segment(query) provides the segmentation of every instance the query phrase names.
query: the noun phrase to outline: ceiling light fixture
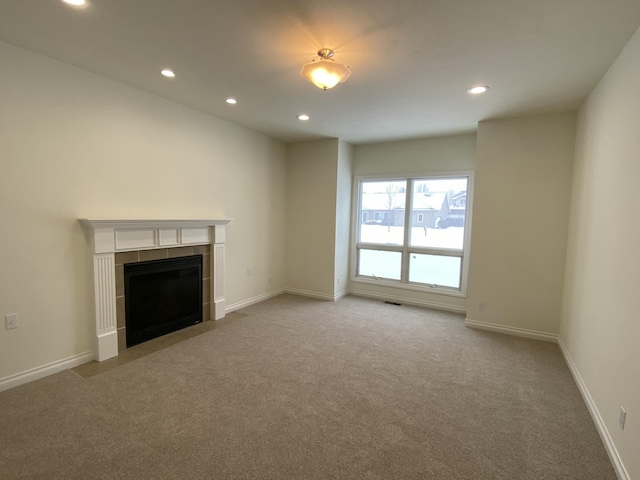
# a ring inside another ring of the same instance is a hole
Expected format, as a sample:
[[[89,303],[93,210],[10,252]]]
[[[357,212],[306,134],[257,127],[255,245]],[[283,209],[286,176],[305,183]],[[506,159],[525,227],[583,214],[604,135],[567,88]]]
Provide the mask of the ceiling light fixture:
[[[74,6],[82,6],[86,4],[85,0],[63,0],[63,2]]]
[[[237,100],[234,98],[230,97],[230,98],[225,99],[226,103],[234,105],[237,104]]]
[[[163,69],[161,72],[162,75],[169,78],[173,78],[176,76],[174,72],[172,70],[168,69]]]
[[[472,95],[476,95],[484,93],[490,88],[487,86],[476,86],[467,90],[467,94],[468,93]]]
[[[301,114],[297,116],[298,119],[302,121],[306,121],[310,119],[309,115],[303,114]]]
[[[303,66],[300,73],[302,76],[319,88],[326,90],[335,87],[338,83],[342,83],[351,75],[351,71],[346,65],[336,62],[332,59],[334,52],[330,49],[320,49],[318,52],[319,59],[315,59]]]

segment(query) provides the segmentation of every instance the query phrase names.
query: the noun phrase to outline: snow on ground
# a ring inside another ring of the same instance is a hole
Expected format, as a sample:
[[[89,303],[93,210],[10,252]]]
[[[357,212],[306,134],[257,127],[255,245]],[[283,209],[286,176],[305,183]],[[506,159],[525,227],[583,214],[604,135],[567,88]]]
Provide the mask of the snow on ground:
[[[409,265],[409,281],[458,288],[460,284],[460,257],[453,257],[418,254],[411,254]],[[401,268],[401,252],[374,250],[360,250],[359,275],[399,280]],[[463,249],[464,227],[451,227],[443,230],[427,228],[416,227],[411,230],[410,244],[414,246],[438,248],[448,248]],[[404,241],[404,228],[399,226],[369,225],[362,224],[360,232],[360,241],[364,243],[371,243],[395,245],[402,245]]]
[[[432,228],[412,227],[411,232],[410,246],[462,249],[464,238],[464,227],[450,227],[446,229],[436,229]],[[360,242],[365,243],[372,243],[398,245],[404,244],[404,227],[399,226],[371,225],[360,224]]]

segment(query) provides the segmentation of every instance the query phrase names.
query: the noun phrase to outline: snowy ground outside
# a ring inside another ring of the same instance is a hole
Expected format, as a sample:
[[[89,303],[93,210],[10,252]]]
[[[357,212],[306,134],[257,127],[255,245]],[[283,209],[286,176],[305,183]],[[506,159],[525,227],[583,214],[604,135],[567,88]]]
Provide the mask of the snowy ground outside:
[[[450,227],[446,229],[436,229],[432,228],[412,227],[411,233],[410,245],[423,247],[463,249],[464,233],[464,227]],[[399,226],[371,225],[360,224],[360,242],[365,243],[371,243],[397,245],[402,245],[404,241],[404,227]]]
[[[411,254],[409,265],[409,281],[458,288],[460,284],[460,257],[451,257],[435,255]],[[361,250],[358,275],[400,280],[401,264],[401,252],[374,250]],[[425,230],[420,227],[412,228],[410,244],[413,246],[462,249],[464,231],[463,227],[452,227],[440,230],[428,228],[425,236]],[[404,227],[390,227],[382,225],[361,225],[361,232],[360,241],[364,243],[372,243],[398,245],[403,245]]]

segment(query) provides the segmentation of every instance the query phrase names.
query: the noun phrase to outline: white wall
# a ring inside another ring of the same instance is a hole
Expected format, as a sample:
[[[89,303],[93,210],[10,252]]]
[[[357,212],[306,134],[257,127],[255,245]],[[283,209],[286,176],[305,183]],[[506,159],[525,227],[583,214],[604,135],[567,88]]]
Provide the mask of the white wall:
[[[327,139],[289,144],[288,148],[286,229],[287,237],[286,263],[287,289],[294,292],[333,300],[335,292],[336,237],[337,177],[339,150],[339,139]]]
[[[353,146],[343,141],[339,141],[338,149],[337,170],[337,191],[336,214],[335,260],[335,267],[334,290],[336,296],[343,296],[347,292],[349,269],[350,239],[351,225],[352,172],[353,166]]]
[[[566,269],[560,336],[562,344],[590,395],[606,430],[605,438],[612,440],[630,479],[640,480],[640,316],[639,274],[640,270],[640,225],[638,213],[640,202],[640,95],[638,87],[640,76],[640,29],[592,93],[579,111]],[[621,405],[628,411],[625,430],[621,431],[617,422]]]
[[[19,313],[19,329],[11,330],[0,329],[0,379],[92,350],[94,336],[91,277],[87,242],[77,221],[78,217],[104,218],[234,218],[227,229],[227,306],[284,287],[284,221],[286,178],[286,145],[267,137],[88,72],[0,42],[0,226],[0,314]],[[253,276],[246,277],[246,267],[253,267]]]
[[[469,321],[493,324],[556,336],[559,326],[565,256],[575,129],[575,113],[479,122],[478,131],[471,255],[467,317]],[[478,311],[478,303],[485,303],[484,311]]]
[[[353,176],[376,175],[413,175],[474,170],[475,162],[476,134],[466,134],[441,137],[362,145],[354,146]],[[467,300],[464,298],[369,284],[350,280],[349,290],[357,294],[376,298],[389,299],[464,312]]]

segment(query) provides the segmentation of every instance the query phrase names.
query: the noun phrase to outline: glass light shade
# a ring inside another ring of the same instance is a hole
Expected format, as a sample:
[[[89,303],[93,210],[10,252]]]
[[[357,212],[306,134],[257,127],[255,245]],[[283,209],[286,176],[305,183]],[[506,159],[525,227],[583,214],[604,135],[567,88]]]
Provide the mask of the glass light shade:
[[[303,66],[300,74],[319,88],[326,90],[334,87],[339,83],[344,82],[352,74],[347,66],[336,62],[330,59],[322,58],[308,63]]]

